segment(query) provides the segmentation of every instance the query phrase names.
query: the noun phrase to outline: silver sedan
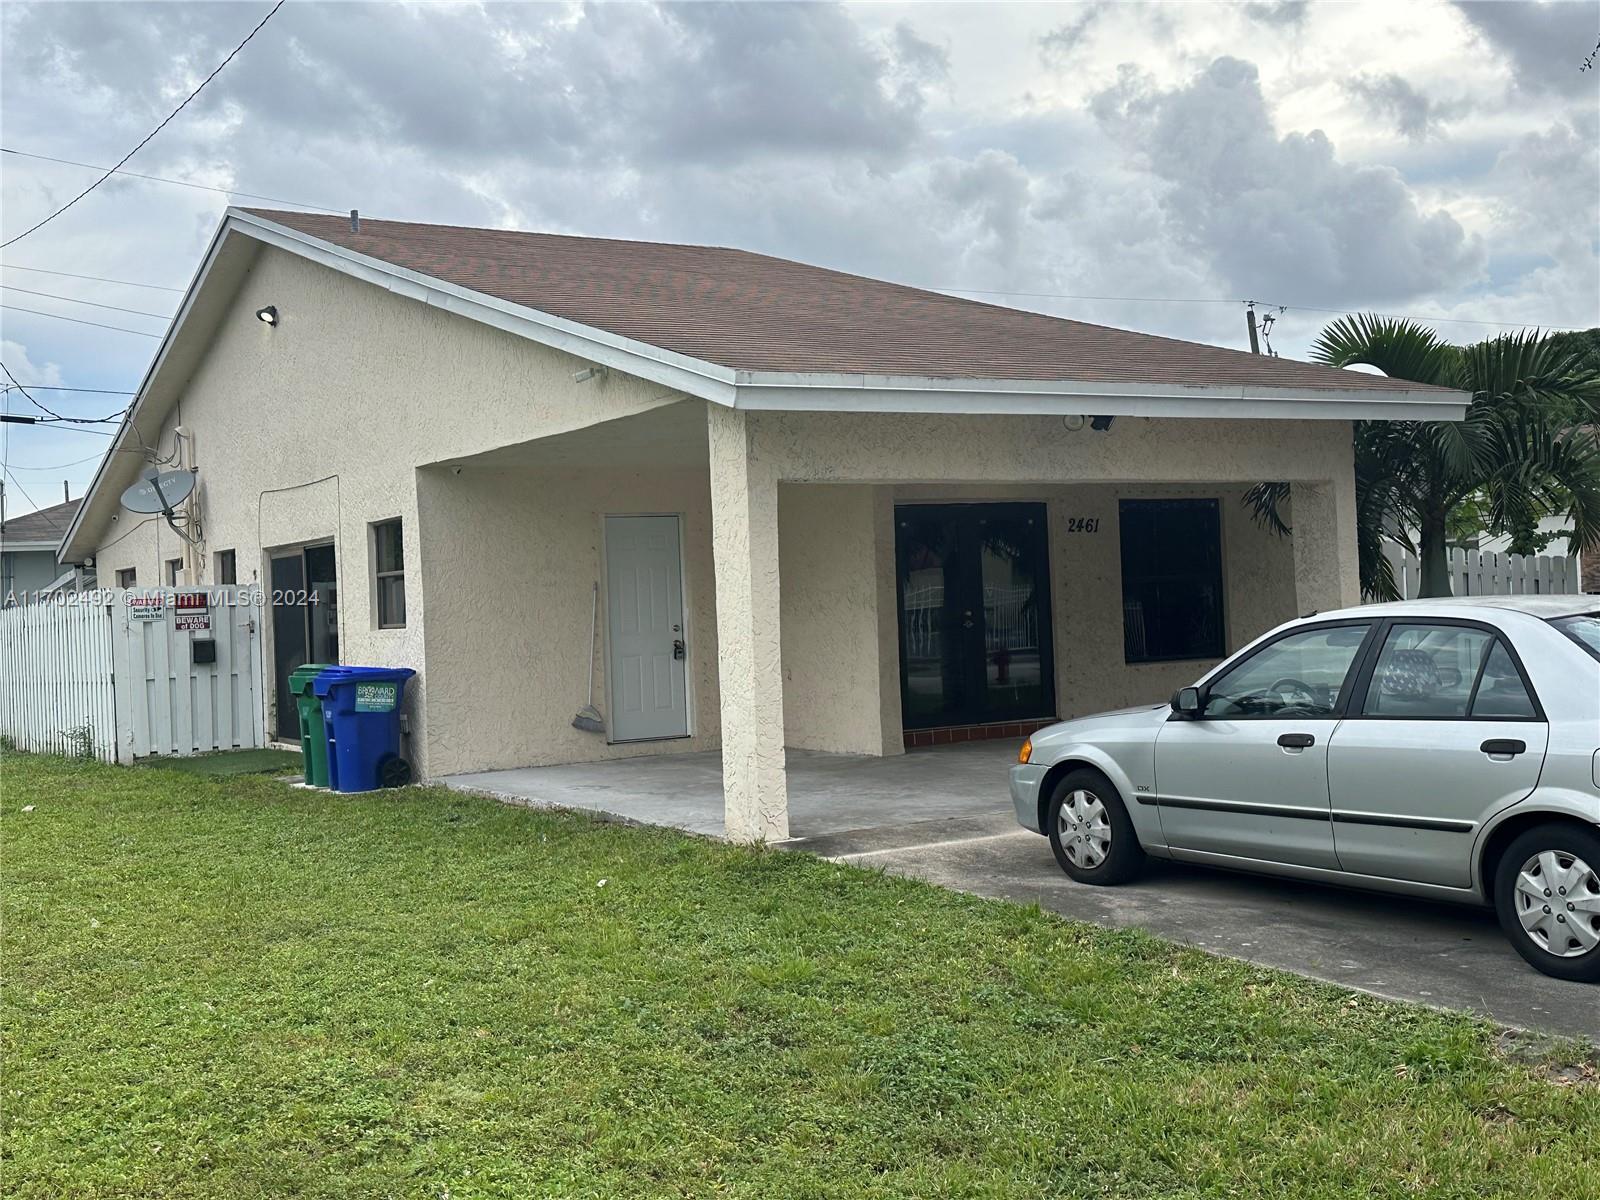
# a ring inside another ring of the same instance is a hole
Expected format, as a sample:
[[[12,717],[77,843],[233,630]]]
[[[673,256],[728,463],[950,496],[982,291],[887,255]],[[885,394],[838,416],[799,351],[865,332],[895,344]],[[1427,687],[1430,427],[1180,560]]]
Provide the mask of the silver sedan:
[[[1494,907],[1511,944],[1538,970],[1568,980],[1600,982],[1600,597],[1510,596],[1404,602],[1347,609],[1290,622],[1268,633],[1163,703],[1070,720],[1036,732],[1010,773],[1018,821],[1049,838],[1062,870],[1081,883],[1114,885],[1134,878],[1148,856]]]

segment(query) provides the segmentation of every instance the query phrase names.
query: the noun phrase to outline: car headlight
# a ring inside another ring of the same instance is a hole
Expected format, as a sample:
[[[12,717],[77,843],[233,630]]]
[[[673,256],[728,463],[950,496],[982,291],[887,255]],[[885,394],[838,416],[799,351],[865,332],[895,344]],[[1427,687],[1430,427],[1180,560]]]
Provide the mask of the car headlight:
[[[1032,746],[1031,737],[1025,740],[1019,751],[1018,760],[1019,764],[1027,764],[1031,762]]]

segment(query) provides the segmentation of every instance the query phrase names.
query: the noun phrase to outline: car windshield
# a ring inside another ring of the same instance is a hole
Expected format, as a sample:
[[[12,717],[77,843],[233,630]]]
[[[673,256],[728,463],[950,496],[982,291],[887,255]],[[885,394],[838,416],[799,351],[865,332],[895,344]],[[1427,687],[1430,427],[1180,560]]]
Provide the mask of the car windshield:
[[[1569,638],[1583,648],[1595,659],[1600,660],[1600,614],[1584,614],[1555,619],[1551,623]]]

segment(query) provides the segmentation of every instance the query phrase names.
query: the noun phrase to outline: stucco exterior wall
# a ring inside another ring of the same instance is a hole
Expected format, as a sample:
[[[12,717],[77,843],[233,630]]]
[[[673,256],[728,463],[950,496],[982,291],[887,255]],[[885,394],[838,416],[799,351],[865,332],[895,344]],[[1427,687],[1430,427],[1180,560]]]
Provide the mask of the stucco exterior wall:
[[[717,647],[708,483],[705,470],[639,471],[617,470],[482,469],[469,462],[460,468],[429,467],[417,473],[423,580],[429,615],[423,639],[429,678],[428,763],[432,774],[709,749],[719,746]],[[571,728],[571,717],[586,702],[592,587],[599,581],[600,597],[595,656],[595,702],[608,716],[611,711],[605,671],[606,590],[603,572],[603,519],[605,514],[676,514],[681,522],[691,737],[666,741],[608,745],[604,736]]]
[[[785,742],[790,747],[878,755],[900,751],[898,672],[885,679],[880,668],[884,655],[895,663],[897,626],[887,622],[890,638],[884,643],[880,626],[880,530],[876,522],[877,488],[860,485],[782,485],[779,490],[779,543]],[[893,726],[885,728],[882,687],[892,685]],[[889,614],[893,617],[893,542],[888,559]]]
[[[429,683],[422,636],[426,610],[417,527],[416,467],[634,414],[681,397],[642,381],[615,374],[580,384],[571,378],[583,361],[416,301],[405,299],[276,249],[264,247],[159,437],[159,450],[170,454],[177,424],[190,430],[206,544],[189,559],[182,583],[211,583],[214,552],[234,549],[240,584],[267,582],[267,549],[332,537],[337,547],[341,657],[351,663],[411,666],[420,672],[406,696],[413,755],[427,773],[424,693]],[[121,512],[96,532],[98,578],[111,585],[119,568],[136,567],[141,587],[162,584],[162,561],[185,554],[181,540],[160,521]],[[403,521],[408,626],[378,630],[368,562],[369,524],[398,517]],[[276,328],[256,320],[254,312],[269,303],[280,312]]]

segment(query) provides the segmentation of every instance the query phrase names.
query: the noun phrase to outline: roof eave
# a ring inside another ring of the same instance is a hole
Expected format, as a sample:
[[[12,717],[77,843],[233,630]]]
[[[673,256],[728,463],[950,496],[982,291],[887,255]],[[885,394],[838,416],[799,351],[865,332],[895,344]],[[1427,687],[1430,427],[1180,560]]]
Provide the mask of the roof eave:
[[[1463,419],[1472,394],[1436,388],[1293,388],[1229,385],[1126,384],[1075,380],[1012,380],[740,372],[734,406],[744,409],[774,411],[870,411],[912,414],[1083,415],[1184,418],[1455,421]]]

